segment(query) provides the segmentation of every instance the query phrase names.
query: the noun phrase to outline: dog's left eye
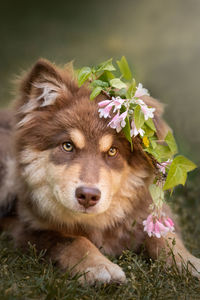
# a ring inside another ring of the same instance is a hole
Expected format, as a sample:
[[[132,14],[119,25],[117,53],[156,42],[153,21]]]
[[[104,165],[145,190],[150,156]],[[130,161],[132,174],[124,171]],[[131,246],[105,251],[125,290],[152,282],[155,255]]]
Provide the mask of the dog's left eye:
[[[107,154],[108,152],[108,155],[112,157],[116,156],[116,155],[118,151],[116,147],[112,147],[108,150]]]
[[[66,142],[62,144],[62,148],[67,152],[72,152],[74,148],[72,144],[70,142]]]

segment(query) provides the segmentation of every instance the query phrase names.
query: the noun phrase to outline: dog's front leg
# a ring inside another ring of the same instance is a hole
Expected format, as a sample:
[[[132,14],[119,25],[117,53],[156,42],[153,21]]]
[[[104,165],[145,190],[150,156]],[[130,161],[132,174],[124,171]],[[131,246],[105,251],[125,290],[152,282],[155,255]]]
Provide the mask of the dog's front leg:
[[[86,283],[93,284],[96,282],[108,283],[109,282],[116,282],[120,283],[126,280],[125,274],[119,266],[113,263],[109,260],[86,238],[81,236],[77,237],[67,237],[63,236],[59,233],[54,231],[44,230],[40,231],[20,230],[20,233],[18,232],[16,240],[18,246],[23,247],[27,247],[28,241],[35,245],[37,250],[40,251],[46,249],[46,253],[53,261],[58,263],[60,267],[64,270],[69,270],[73,274],[80,273],[78,274],[83,274],[79,279],[81,283],[88,282]]]
[[[191,254],[189,252],[185,247],[180,237],[176,234],[172,233],[168,233],[165,237],[158,238],[154,237],[147,237],[146,242],[146,248],[151,258],[156,259],[160,256],[161,252],[164,250],[166,254],[167,264],[170,265],[173,263],[173,258],[174,258],[179,269],[180,271],[184,262],[186,264],[190,262],[191,264],[187,265],[192,274],[197,277],[200,278],[200,259],[199,259],[195,257]]]

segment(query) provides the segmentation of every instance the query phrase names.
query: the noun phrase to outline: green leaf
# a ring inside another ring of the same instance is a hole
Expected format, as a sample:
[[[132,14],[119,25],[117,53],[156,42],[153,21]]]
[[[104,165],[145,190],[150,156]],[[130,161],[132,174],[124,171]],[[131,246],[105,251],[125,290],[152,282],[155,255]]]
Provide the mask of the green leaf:
[[[153,119],[149,118],[149,119],[145,121],[145,123],[151,130],[156,131],[155,125],[154,124]]]
[[[97,72],[102,71],[114,71],[116,70],[112,63],[112,58],[108,60],[104,62],[103,62],[100,64],[99,65],[97,69]]]
[[[150,138],[149,137],[150,143],[153,149],[155,149],[157,146],[157,144],[155,140]]]
[[[134,95],[136,91],[136,82],[134,78],[133,80],[129,87],[127,91],[126,97],[128,98],[126,99],[131,99]]]
[[[113,78],[115,79],[110,80],[110,84],[112,87],[120,89],[125,88],[128,86],[118,78]]]
[[[125,120],[126,124],[124,128],[123,127],[123,131],[125,135],[125,136],[130,143],[131,145],[131,151],[133,151],[133,147],[132,138],[130,132],[131,131],[130,126],[129,117],[128,114]]]
[[[99,86],[103,88],[105,87],[109,87],[109,83],[101,80],[94,80],[91,84],[91,86],[95,87]]]
[[[99,78],[101,80],[109,83],[110,80],[115,78],[115,77],[112,72],[108,71],[104,71]]]
[[[98,86],[96,87],[95,87],[90,95],[90,99],[92,100],[100,94],[103,88]]]
[[[172,157],[172,154],[170,148],[167,146],[159,144],[157,144],[156,151],[156,152],[158,156],[161,160],[167,160]]]
[[[154,135],[154,131],[144,123],[142,127],[142,128],[145,132],[145,135],[149,137],[152,137]]]
[[[176,163],[178,165],[182,168],[187,172],[194,170],[197,166],[191,161],[182,155],[179,155],[175,157],[173,161],[174,165]]]
[[[162,189],[162,188],[155,184],[152,184],[149,186],[149,190],[154,203],[157,207],[161,207],[164,200],[164,193]]]
[[[134,117],[135,125],[138,130],[143,126],[144,122],[145,121],[143,111],[142,113],[140,105],[137,105],[134,111]]]
[[[170,167],[166,181],[164,185],[163,190],[172,189],[177,185],[181,184],[184,185],[187,178],[187,172],[179,166],[175,164],[172,163]]]
[[[187,177],[187,172],[191,171],[196,168],[196,165],[194,163],[183,156],[181,155],[175,157],[170,167],[167,178],[165,184],[163,188],[165,190],[174,188],[176,185],[180,184],[184,185]]]
[[[83,67],[82,70],[81,68],[78,74],[78,85],[79,87],[88,79],[91,74],[92,73],[91,68],[87,67]]]
[[[117,63],[121,73],[126,80],[131,80],[132,78],[132,74],[127,61],[125,57],[126,56],[122,56],[121,60],[119,61],[117,61]]]
[[[153,155],[159,162],[168,160],[168,159],[172,157],[173,154],[172,153],[169,147],[165,145],[157,144],[157,146],[153,148],[149,148],[145,149],[145,151]]]
[[[171,131],[170,130],[165,138],[165,141],[168,145],[173,154],[176,154],[177,152],[177,145],[173,135]]]

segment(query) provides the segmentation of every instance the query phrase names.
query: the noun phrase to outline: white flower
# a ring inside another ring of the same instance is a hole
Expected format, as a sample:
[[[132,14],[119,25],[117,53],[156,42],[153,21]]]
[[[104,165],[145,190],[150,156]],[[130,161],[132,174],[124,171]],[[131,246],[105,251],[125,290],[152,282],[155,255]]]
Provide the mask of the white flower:
[[[139,83],[136,91],[134,97],[140,98],[139,97],[147,95],[148,97],[149,95],[148,90],[142,87],[144,86],[140,83]]]
[[[150,119],[148,118],[153,118],[154,116],[154,114],[155,108],[148,108],[147,105],[141,105],[141,109],[144,114],[145,121],[146,120]]]
[[[140,105],[140,106],[145,105],[146,105],[143,100],[140,99],[136,99],[135,102],[136,103]]]
[[[114,98],[116,97],[112,97],[114,109],[113,112],[117,111],[117,110],[121,109],[122,104],[124,103],[125,99],[122,99],[119,97]]]
[[[145,132],[144,131],[144,130],[140,128],[141,129],[138,129],[136,128],[134,120],[132,120],[131,125],[131,133],[130,131],[131,135],[131,138],[133,136],[137,136],[139,133],[141,137],[143,137]]]
[[[151,108],[146,105],[143,100],[139,99],[138,99],[134,101],[136,102],[135,103],[139,104],[144,115],[145,120],[149,120],[147,119],[152,118],[154,117],[154,111],[156,110],[155,108]]]

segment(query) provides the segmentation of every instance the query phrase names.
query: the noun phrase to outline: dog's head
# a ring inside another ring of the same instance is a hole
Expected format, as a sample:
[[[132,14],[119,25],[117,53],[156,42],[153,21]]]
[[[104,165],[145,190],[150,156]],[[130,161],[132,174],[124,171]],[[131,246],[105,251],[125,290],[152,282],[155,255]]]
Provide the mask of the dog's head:
[[[75,217],[79,218],[85,214],[95,216],[103,213],[110,209],[121,206],[123,211],[123,205],[120,200],[125,194],[132,202],[137,196],[137,192],[147,184],[152,173],[151,167],[133,139],[134,148],[132,153],[130,146],[123,133],[119,133],[107,126],[110,120],[99,118],[97,102],[103,100],[101,95],[94,101],[89,100],[90,90],[85,86],[79,88],[69,68],[60,69],[44,60],[39,60],[31,71],[21,82],[20,98],[17,103],[16,145],[17,149],[20,174],[31,192],[31,200],[43,215],[61,219],[65,222],[65,216],[71,214]],[[160,104],[148,96],[144,100],[149,105],[156,107],[155,124],[159,129],[160,136],[165,134],[166,128],[160,117],[162,110]]]

